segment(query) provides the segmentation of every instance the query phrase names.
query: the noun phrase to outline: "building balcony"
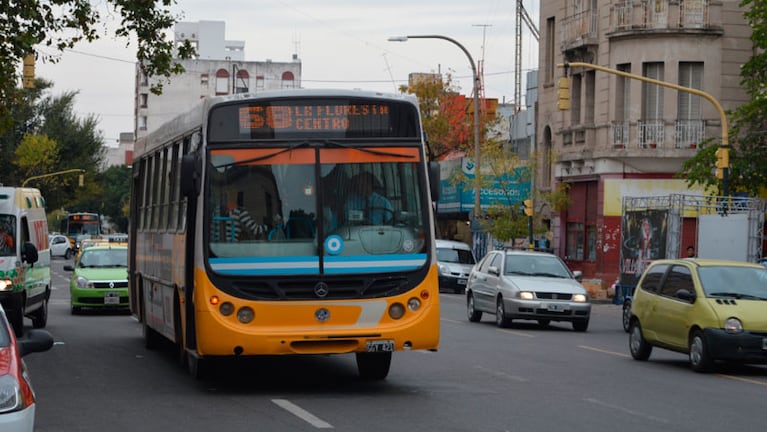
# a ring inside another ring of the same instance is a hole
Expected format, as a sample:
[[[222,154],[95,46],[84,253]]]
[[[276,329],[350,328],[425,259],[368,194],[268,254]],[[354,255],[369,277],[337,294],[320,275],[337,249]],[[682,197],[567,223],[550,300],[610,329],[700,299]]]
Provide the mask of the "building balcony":
[[[598,45],[598,16],[596,11],[588,10],[564,18],[560,27],[560,47],[563,52],[591,45]]]
[[[662,0],[649,0],[638,2],[631,0],[615,0],[611,6],[609,28],[607,32],[607,37],[616,37],[625,36],[636,33],[660,32],[705,33],[722,33],[721,23],[717,24],[712,23],[711,17],[720,15],[721,9],[721,4],[707,0],[680,0],[676,1]]]
[[[705,120],[677,120],[672,124],[668,126],[664,120],[642,120],[633,125],[628,122],[611,122],[610,127],[610,133],[609,137],[612,148],[619,149],[638,149],[642,150],[649,149],[696,149],[706,137],[705,132],[706,124]]]

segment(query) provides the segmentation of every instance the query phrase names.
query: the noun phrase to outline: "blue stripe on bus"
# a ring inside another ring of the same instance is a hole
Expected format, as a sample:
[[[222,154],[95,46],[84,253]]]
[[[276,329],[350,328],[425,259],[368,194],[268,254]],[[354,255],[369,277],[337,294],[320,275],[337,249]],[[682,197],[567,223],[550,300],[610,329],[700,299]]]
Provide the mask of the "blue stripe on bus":
[[[319,274],[319,257],[288,256],[286,257],[248,257],[226,258],[213,258],[209,260],[212,269],[219,273],[237,275],[272,275]],[[325,256],[325,274],[346,274],[380,272],[393,272],[414,270],[424,265],[426,261],[426,254],[406,254],[408,255],[362,256]]]

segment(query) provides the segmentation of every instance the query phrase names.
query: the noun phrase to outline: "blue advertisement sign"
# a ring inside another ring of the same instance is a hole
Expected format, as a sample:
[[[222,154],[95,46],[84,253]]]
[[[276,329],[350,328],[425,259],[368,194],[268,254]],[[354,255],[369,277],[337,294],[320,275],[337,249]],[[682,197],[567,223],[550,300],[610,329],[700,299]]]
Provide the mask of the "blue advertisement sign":
[[[472,212],[474,208],[474,188],[472,184],[475,174],[475,166],[472,161],[465,158],[440,161],[440,198],[437,204],[437,213]],[[530,197],[531,186],[528,180],[522,183],[514,179],[528,176],[522,175],[528,167],[518,167],[515,176],[506,175],[498,178],[488,186],[483,187],[480,191],[480,204],[483,210],[492,205],[521,205],[522,201]],[[455,182],[456,170],[461,171],[468,181],[464,182]]]

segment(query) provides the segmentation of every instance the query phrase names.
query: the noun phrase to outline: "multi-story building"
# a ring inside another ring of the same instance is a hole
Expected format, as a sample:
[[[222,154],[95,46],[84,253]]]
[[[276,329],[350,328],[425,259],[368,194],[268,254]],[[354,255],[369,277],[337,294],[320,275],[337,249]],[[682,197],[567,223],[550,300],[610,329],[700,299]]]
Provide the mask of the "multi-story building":
[[[168,82],[163,82],[163,90],[161,96],[151,93],[150,88],[159,78],[148,79],[142,72],[139,64],[136,65],[135,98],[135,115],[134,132],[137,139],[146,135],[158,126],[189,109],[201,99],[205,97],[238,93],[248,93],[287,88],[299,88],[301,84],[301,63],[296,53],[289,62],[257,61],[244,61],[245,42],[241,41],[229,41],[224,38],[225,23],[220,21],[201,21],[196,23],[186,22],[178,22],[174,28],[174,36],[176,45],[188,39],[197,50],[198,58],[179,61],[186,71],[182,74],[172,76]]]
[[[674,193],[703,193],[689,188],[684,180],[676,178],[684,161],[695,155],[704,139],[722,137],[722,117],[714,105],[699,96],[627,77],[583,67],[570,67],[570,110],[558,110],[558,80],[566,71],[558,65],[568,62],[583,62],[701,90],[713,96],[725,110],[733,109],[748,99],[741,85],[740,68],[752,54],[750,30],[738,1],[703,0],[544,0],[540,2],[541,38],[539,48],[539,97],[537,123],[538,173],[535,187],[548,192],[563,182],[569,185],[570,204],[566,211],[550,215],[554,248],[573,268],[582,270],[585,277],[612,281],[618,273],[620,254],[621,199],[625,196],[659,196]],[[694,242],[695,232],[688,230],[682,233],[683,242]]]

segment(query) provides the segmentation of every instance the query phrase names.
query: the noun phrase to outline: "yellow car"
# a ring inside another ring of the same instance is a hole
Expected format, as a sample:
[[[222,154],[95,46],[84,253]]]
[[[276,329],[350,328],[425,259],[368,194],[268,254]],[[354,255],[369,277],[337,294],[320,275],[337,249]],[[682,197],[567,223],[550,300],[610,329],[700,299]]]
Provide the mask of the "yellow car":
[[[643,274],[635,290],[630,310],[629,327],[629,346],[632,357],[637,360],[648,360],[653,348],[658,347],[686,354],[694,371],[703,372],[711,370],[716,361],[762,364],[767,363],[767,268],[761,264],[734,261],[695,259],[685,259],[655,260]]]

